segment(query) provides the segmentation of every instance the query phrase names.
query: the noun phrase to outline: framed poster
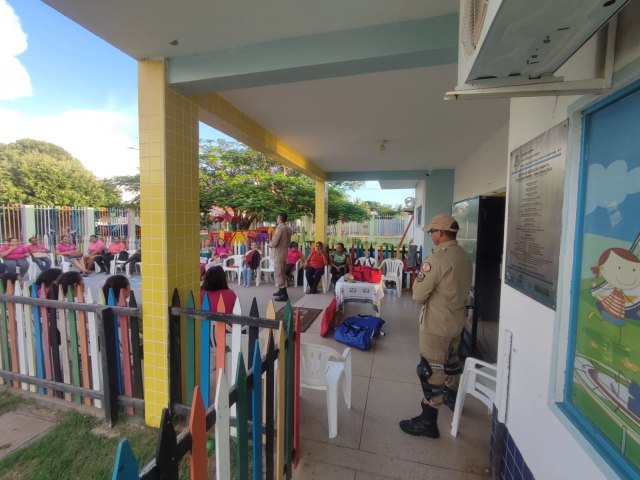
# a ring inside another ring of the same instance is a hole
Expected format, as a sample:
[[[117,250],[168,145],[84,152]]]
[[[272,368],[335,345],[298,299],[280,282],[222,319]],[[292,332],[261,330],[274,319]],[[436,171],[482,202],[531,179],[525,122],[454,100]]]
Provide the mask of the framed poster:
[[[552,309],[556,307],[558,267],[561,231],[564,176],[568,128],[567,120],[511,152],[510,161],[508,219],[505,272],[505,283]]]
[[[584,113],[581,179],[572,288],[571,321],[565,392],[565,401],[569,406],[570,416],[596,448],[623,478],[636,478],[640,473],[640,81]]]

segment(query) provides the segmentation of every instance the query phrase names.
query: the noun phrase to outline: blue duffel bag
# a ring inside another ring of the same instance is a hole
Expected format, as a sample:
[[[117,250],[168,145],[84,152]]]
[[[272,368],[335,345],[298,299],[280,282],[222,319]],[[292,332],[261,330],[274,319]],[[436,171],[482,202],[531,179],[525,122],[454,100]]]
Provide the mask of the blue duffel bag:
[[[358,316],[356,317],[350,317],[344,320],[335,330],[334,335],[334,339],[347,345],[363,350],[369,350],[372,346],[372,339],[382,333],[380,330],[385,321],[375,316]]]

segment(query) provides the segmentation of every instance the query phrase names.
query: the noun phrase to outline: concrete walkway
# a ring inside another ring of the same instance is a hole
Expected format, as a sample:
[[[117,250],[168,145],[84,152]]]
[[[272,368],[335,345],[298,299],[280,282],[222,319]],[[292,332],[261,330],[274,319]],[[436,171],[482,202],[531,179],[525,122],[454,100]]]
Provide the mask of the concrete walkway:
[[[414,371],[418,358],[417,322],[419,307],[413,303],[406,289],[399,299],[393,290],[385,290],[381,316],[386,322],[383,330],[387,335],[379,338],[372,350],[365,352],[352,349],[353,361],[352,406],[350,411],[339,398],[338,435],[333,439],[328,438],[326,399],[325,392],[305,389],[301,390],[301,427],[300,463],[294,473],[294,479],[374,480],[395,479],[487,479],[491,418],[483,404],[471,397],[467,397],[457,439],[449,435],[452,413],[446,408],[440,411],[439,425],[441,437],[437,440],[407,435],[398,428],[398,421],[418,414],[420,410],[421,389]],[[50,428],[54,421],[17,413],[0,416],[0,457],[28,443]],[[264,316],[267,303],[275,289],[273,283],[247,288],[230,285],[240,298],[243,313],[248,314],[253,298],[257,299],[260,316]],[[326,308],[333,297],[331,293],[306,296],[300,287],[288,289],[293,307]],[[302,336],[302,342],[326,344],[341,352],[344,346],[329,337],[320,337],[320,315]],[[348,304],[344,315],[348,316],[360,313],[373,313],[369,305]],[[84,280],[93,293],[105,282],[106,275],[93,275]],[[131,280],[135,290],[140,277],[134,275]],[[276,309],[282,308],[283,303],[276,303]]]

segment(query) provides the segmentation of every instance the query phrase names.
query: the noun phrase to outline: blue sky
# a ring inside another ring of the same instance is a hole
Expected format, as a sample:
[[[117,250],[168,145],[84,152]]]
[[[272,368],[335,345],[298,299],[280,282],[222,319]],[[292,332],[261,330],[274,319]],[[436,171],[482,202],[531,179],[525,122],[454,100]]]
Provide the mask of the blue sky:
[[[137,62],[38,0],[0,0],[0,112],[0,143],[9,143],[21,138],[33,138],[58,144],[67,150],[97,176],[132,175],[138,172],[137,79]],[[406,197],[412,194],[412,190],[380,190],[377,182],[367,182],[365,188],[350,195],[363,200],[376,200],[384,203],[403,204]],[[201,130],[201,138],[216,138],[223,135],[207,127]]]

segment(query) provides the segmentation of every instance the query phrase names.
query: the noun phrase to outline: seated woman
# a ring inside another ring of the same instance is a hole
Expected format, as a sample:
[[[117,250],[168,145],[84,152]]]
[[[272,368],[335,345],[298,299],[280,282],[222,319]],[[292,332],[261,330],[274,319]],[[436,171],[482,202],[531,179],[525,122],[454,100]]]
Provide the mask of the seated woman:
[[[307,266],[305,270],[305,273],[309,287],[309,293],[314,294],[318,293],[317,288],[321,278],[324,274],[325,265],[328,265],[328,258],[322,242],[316,242],[314,249],[312,250],[307,258]]]
[[[0,275],[0,282],[2,282],[3,289],[3,293],[7,291],[7,287],[9,282],[14,285],[14,289],[15,287],[15,283],[19,280],[18,275],[17,273],[13,273],[5,272],[1,274]]]
[[[92,271],[94,268],[95,259],[99,256],[103,254],[105,246],[104,242],[98,239],[97,235],[91,235],[87,255],[83,257],[82,261],[87,271]],[[102,271],[102,267],[101,269],[100,274]]]
[[[222,263],[222,261],[229,256],[231,251],[231,247],[227,244],[223,237],[220,237],[217,241],[217,243],[213,252],[213,257],[216,263]]]
[[[0,247],[0,258],[2,258],[8,273],[15,274],[19,266],[20,271],[19,274],[20,278],[26,277],[29,269],[29,264],[27,258],[29,254],[28,247],[21,245],[16,237],[10,237],[8,243]]]
[[[121,294],[124,295],[125,302],[127,303],[131,293],[131,288],[130,283],[126,276],[122,275],[112,275],[107,279],[102,287],[102,290],[105,297],[105,301],[109,304],[109,294],[112,290],[114,297],[115,303],[119,304]]]
[[[50,285],[57,281],[58,277],[63,273],[61,269],[57,268],[51,268],[45,271],[44,271],[39,275],[35,281],[38,291],[43,284],[47,290]]]
[[[217,311],[218,302],[221,296],[225,306],[225,313],[229,314],[233,313],[233,309],[237,298],[235,292],[228,287],[227,279],[224,271],[221,266],[215,265],[206,271],[201,287],[201,298],[204,299],[204,296],[207,295],[211,311]]]
[[[329,256],[329,261],[331,266],[331,270],[330,268],[332,278],[331,281],[334,286],[338,279],[344,275],[349,272],[350,257],[348,253],[344,248],[344,243],[337,243],[335,251]]]
[[[299,249],[298,242],[292,241],[288,249],[287,258],[285,268],[285,278],[289,279],[295,267],[298,260],[301,260],[301,264],[302,268],[298,272],[298,284],[302,284],[302,277],[305,264],[306,260],[303,253]]]
[[[211,246],[211,242],[210,239],[206,239],[202,244],[200,251],[200,277],[202,278],[205,272],[205,268],[209,261],[213,255],[213,250]]]
[[[71,264],[81,271],[83,276],[88,276],[89,272],[87,271],[85,267],[79,260],[82,256],[82,252],[78,251],[75,244],[71,243],[68,235],[63,235],[61,239],[61,243],[57,244],[55,248],[56,250],[56,255],[62,256],[63,262]]]
[[[37,239],[34,235],[28,239],[29,244],[27,248],[32,258],[32,261],[40,268],[41,272],[48,270],[51,266],[51,259],[49,255],[49,251],[43,244],[38,244]]]
[[[66,299],[70,287],[74,298],[76,293],[76,288],[82,288],[82,290],[84,286],[83,279],[83,275],[78,272],[73,271],[69,271],[60,275],[57,279],[53,284],[54,286],[56,283],[62,287],[63,294]],[[54,296],[56,293],[54,289]]]
[[[125,252],[126,246],[121,240],[119,236],[114,236],[113,241],[108,247],[106,252],[99,256],[95,256],[95,261],[99,266],[101,270],[97,273],[101,273],[110,274],[110,265],[112,260],[116,257],[121,260],[128,260],[128,255],[127,253],[126,258],[122,258],[121,252]]]
[[[255,241],[252,241],[250,250],[245,254],[244,259],[244,265],[242,269],[241,276],[241,280],[244,287],[249,287],[252,280],[253,272],[259,268],[260,262],[262,258],[262,252],[257,249],[257,245]]]

